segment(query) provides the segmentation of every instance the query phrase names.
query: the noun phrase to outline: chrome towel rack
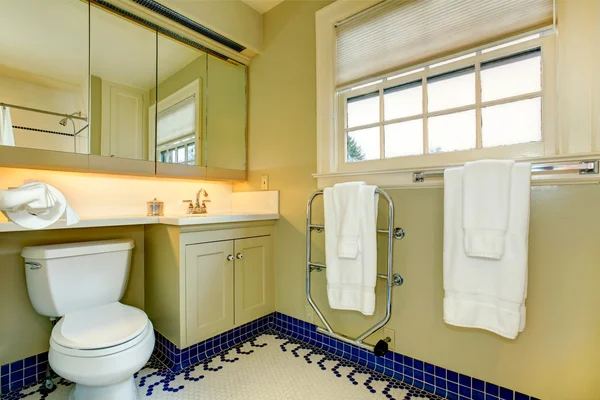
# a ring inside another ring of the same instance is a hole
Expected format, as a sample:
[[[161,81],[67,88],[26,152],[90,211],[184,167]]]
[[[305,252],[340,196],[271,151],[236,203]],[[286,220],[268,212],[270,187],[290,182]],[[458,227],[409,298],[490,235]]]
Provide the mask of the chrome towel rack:
[[[394,209],[393,202],[389,195],[384,191],[380,189],[376,189],[376,194],[384,197],[388,203],[388,225],[387,229],[378,229],[377,233],[387,235],[387,274],[378,274],[378,278],[386,281],[387,298],[386,305],[386,312],[384,318],[356,338],[352,338],[334,331],[321,312],[313,300],[311,294],[311,276],[312,272],[320,272],[327,267],[322,263],[313,262],[311,256],[311,240],[313,231],[320,233],[324,231],[324,225],[312,224],[312,203],[316,197],[323,194],[322,190],[313,193],[310,197],[307,204],[306,241],[306,296],[309,303],[325,327],[326,328],[317,327],[317,331],[330,336],[347,343],[352,344],[367,350],[372,351],[379,356],[383,356],[387,351],[389,338],[380,341],[374,346],[368,344],[363,342],[366,338],[385,325],[389,320],[391,316],[392,303],[391,300],[393,286],[400,286],[403,282],[403,278],[399,273],[393,274],[393,239],[399,240],[405,237],[404,229],[393,226],[394,220]]]
[[[599,174],[599,160],[593,161],[581,161],[563,162],[539,164],[532,164],[531,169],[532,173],[553,172],[563,172],[572,173],[577,172],[581,175],[594,174]],[[430,171],[428,172],[413,172],[413,182],[418,183],[424,182],[425,179],[430,178],[444,178],[444,171]]]

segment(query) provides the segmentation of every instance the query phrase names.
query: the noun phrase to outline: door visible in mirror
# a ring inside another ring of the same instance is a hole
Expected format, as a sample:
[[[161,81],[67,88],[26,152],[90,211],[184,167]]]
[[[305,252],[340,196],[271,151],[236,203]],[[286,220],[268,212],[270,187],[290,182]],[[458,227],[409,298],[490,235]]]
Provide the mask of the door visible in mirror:
[[[157,162],[194,166],[202,166],[204,161],[203,147],[206,118],[206,102],[204,97],[206,81],[207,65],[207,54],[191,46],[166,36],[159,35],[158,44],[158,82],[156,97],[158,103],[151,105],[151,115],[156,109],[156,158]]]
[[[150,109],[156,84],[156,58],[157,34],[154,29],[116,14],[99,6],[93,5],[90,12],[91,36],[90,43],[91,65],[91,131],[90,154],[110,157],[154,161],[154,134],[150,126],[153,120]]]
[[[208,60],[208,77],[207,100],[208,104],[207,131],[207,146],[206,163],[207,167],[214,168],[236,170],[246,170],[246,139],[247,109],[247,67],[230,60],[225,60],[209,55]]]
[[[73,0],[40,1],[36,0],[2,1],[0,31],[0,145],[85,154],[89,153],[88,110],[88,24],[89,3]]]

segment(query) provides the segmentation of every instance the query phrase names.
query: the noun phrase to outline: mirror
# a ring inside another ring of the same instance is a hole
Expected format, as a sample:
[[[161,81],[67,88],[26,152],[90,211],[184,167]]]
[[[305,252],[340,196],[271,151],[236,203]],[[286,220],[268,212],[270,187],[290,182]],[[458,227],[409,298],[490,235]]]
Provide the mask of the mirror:
[[[173,25],[167,29],[157,26],[165,21],[148,14],[140,17],[105,1],[57,0],[50,1],[30,0],[2,1],[3,22],[0,26],[0,164],[148,175],[179,176],[215,179],[244,180],[246,167],[247,67],[204,47],[201,40],[182,36],[184,31]],[[44,154],[31,150],[15,151],[14,147],[49,150]]]
[[[152,99],[156,92],[156,59],[157,37],[156,31],[94,5],[90,10],[90,72],[91,80],[90,107],[91,127],[90,154],[118,158],[154,161],[154,131],[150,127],[154,119],[151,115],[150,105],[155,103]]]
[[[203,150],[205,139],[207,113],[206,108],[207,57],[206,53],[164,35],[158,35],[158,84],[155,97],[157,102],[151,106],[151,115],[156,115],[156,158],[157,162],[192,166],[204,166],[205,155]]]
[[[2,22],[0,26],[0,131],[0,145],[83,154],[89,153],[88,110],[88,20],[89,4],[80,1],[66,0],[41,1],[36,0],[2,1]]]
[[[246,170],[247,80],[247,68],[243,65],[208,55],[208,89],[207,146],[206,163],[208,167],[221,169]]]

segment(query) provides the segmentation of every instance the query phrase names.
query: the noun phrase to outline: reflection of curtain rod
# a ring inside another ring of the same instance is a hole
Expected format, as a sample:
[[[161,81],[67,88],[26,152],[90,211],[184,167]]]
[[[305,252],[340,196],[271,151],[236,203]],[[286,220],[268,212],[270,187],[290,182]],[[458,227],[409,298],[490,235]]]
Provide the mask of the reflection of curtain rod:
[[[0,103],[0,107],[7,107],[17,109],[34,112],[41,113],[63,117],[66,117],[79,120],[87,121],[87,118],[66,114],[49,111],[38,109],[15,105],[6,103]]]

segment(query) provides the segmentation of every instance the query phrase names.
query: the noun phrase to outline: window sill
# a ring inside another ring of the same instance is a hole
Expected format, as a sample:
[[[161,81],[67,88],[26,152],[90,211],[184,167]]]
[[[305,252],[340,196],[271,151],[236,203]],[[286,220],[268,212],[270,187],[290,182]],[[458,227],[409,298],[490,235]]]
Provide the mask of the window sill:
[[[439,165],[422,168],[417,167],[388,170],[366,170],[347,172],[319,173],[313,174],[317,181],[317,185],[319,189],[332,186],[337,183],[353,181],[361,181],[384,188],[412,189],[431,188],[443,188],[443,178],[428,178],[423,182],[413,182],[413,174],[417,172],[440,171],[452,167],[459,166],[463,164],[451,164],[449,165]],[[576,184],[600,184],[600,174],[579,174],[575,172],[561,173],[537,173],[532,176],[532,185],[537,186],[569,185]],[[600,152],[587,153],[565,157],[540,157],[517,160],[521,162],[544,163],[553,163],[600,160]]]

